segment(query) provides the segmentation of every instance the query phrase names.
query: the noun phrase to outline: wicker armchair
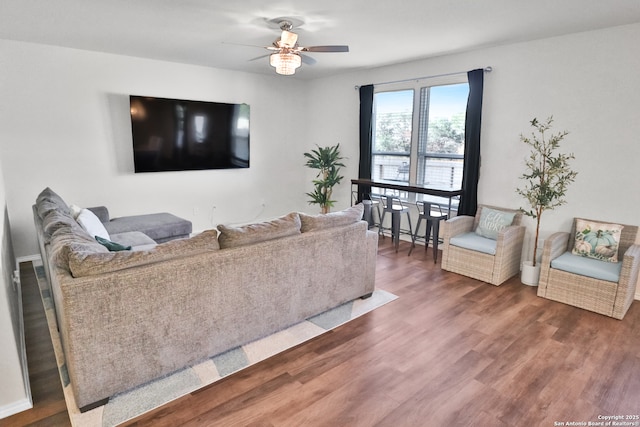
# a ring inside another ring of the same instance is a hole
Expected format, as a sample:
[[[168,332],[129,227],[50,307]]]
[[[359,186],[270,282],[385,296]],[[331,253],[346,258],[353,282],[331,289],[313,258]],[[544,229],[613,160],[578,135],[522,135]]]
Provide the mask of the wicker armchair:
[[[625,225],[621,232],[618,250],[618,256],[621,267],[618,281],[601,280],[561,270],[552,265],[553,261],[567,252],[571,252],[574,246],[576,233],[577,218],[573,220],[572,232],[559,232],[550,236],[545,242],[542,256],[540,278],[537,292],[538,296],[557,301],[618,319],[622,319],[626,313],[634,299],[640,266],[640,245],[635,244],[638,234],[638,226]],[[597,263],[611,264],[603,261],[593,260]]]
[[[458,216],[443,222],[443,246],[442,269],[470,277],[498,286],[519,272],[525,232],[525,227],[521,225],[522,213],[516,210],[507,209],[483,205],[479,205],[475,217],[469,216]],[[515,214],[511,225],[499,232],[495,241],[495,254],[487,253],[458,246],[450,241],[457,236],[462,236],[466,234],[473,234],[479,224],[482,211],[485,207]]]

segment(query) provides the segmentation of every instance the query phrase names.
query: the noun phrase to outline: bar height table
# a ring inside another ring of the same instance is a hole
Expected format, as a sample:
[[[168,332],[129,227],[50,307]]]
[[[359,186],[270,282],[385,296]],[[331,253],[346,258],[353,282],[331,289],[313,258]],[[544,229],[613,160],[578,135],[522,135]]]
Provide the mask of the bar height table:
[[[452,198],[460,196],[463,192],[463,189],[453,190],[448,190],[425,186],[404,183],[400,182],[379,180],[375,181],[370,179],[351,179],[352,186],[373,187],[387,189],[391,189],[411,193],[422,194],[446,198],[449,200],[448,205],[448,216],[451,217]]]
[[[358,194],[361,194],[362,187],[369,188],[373,187],[401,191],[409,193],[422,194],[440,197],[449,199],[448,204],[447,218],[451,218],[452,199],[459,196],[463,193],[462,189],[454,190],[445,190],[432,187],[416,185],[400,182],[379,180],[375,181],[370,179],[351,179],[352,186],[358,186]],[[434,262],[436,259],[437,241],[438,237],[436,234],[433,238],[434,240]],[[428,241],[424,243],[428,246]]]

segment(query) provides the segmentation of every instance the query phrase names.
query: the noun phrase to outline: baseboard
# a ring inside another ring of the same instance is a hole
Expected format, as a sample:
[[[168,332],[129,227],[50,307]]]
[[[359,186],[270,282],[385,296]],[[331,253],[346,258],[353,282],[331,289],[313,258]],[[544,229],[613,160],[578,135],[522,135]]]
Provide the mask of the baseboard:
[[[41,261],[41,256],[38,254],[32,254],[34,255],[29,255],[16,258],[16,265],[19,266],[21,262],[26,262]]]
[[[6,405],[0,407],[0,419],[2,419],[18,413],[29,409],[33,408],[32,400],[26,398],[19,401]]]

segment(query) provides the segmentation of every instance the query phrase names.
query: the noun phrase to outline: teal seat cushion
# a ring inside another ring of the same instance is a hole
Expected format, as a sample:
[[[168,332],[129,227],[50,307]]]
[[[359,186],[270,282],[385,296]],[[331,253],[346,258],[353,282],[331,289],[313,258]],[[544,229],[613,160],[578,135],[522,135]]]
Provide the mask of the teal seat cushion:
[[[613,263],[571,254],[569,251],[551,261],[552,268],[583,276],[591,277],[592,278],[617,283],[619,280],[622,264],[621,262]]]
[[[459,247],[491,255],[495,255],[497,242],[496,240],[480,236],[474,232],[468,232],[452,237],[449,244]]]

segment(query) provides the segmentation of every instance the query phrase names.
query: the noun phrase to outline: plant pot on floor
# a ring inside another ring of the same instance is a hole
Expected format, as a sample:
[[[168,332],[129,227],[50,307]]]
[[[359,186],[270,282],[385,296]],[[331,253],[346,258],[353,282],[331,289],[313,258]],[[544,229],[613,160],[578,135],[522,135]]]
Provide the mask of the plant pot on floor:
[[[538,263],[534,267],[532,261],[525,261],[523,264],[521,274],[521,282],[526,285],[531,286],[538,286],[539,279],[540,273],[540,264]]]

